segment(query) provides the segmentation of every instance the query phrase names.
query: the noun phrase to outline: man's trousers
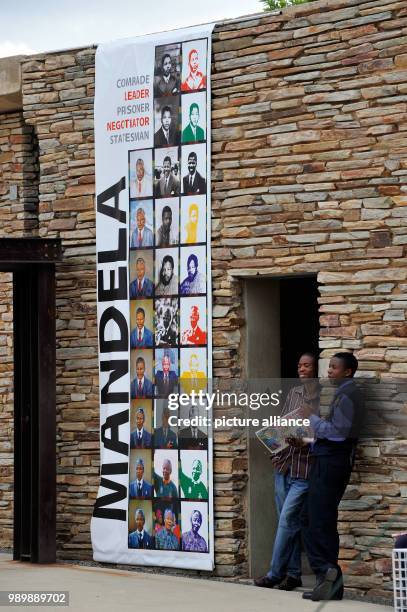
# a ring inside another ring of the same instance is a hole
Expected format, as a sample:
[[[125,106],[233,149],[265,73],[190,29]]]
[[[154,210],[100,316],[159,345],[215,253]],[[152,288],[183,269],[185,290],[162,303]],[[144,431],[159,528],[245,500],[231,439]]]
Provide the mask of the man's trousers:
[[[303,524],[303,538],[306,552],[312,569],[317,576],[323,576],[330,567],[340,569],[338,565],[339,545],[339,537],[337,529],[338,507],[350,478],[351,470],[351,457],[346,453],[334,455],[316,455],[311,469],[307,502],[304,507]]]
[[[276,471],[275,476],[275,498],[277,513],[279,521],[275,538],[271,563],[267,577],[275,579],[282,579],[287,575],[297,579],[301,579],[301,511],[306,499],[308,488],[308,480],[297,478],[292,478],[288,473],[284,475]]]

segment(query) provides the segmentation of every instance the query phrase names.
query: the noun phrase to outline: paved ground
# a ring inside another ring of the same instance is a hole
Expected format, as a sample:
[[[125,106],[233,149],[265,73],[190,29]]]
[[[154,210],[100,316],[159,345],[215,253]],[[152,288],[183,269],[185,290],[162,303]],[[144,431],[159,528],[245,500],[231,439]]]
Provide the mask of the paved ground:
[[[64,590],[70,592],[70,609],[75,611],[98,612],[124,612],[128,610],[134,612],[137,608],[146,612],[264,612],[282,610],[286,612],[388,612],[392,609],[384,606],[345,600],[341,602],[313,603],[301,599],[301,592],[290,593],[210,580],[204,580],[170,576],[163,574],[150,574],[64,564],[42,566],[12,562],[10,555],[0,554],[0,590]],[[62,608],[47,607],[48,611]]]

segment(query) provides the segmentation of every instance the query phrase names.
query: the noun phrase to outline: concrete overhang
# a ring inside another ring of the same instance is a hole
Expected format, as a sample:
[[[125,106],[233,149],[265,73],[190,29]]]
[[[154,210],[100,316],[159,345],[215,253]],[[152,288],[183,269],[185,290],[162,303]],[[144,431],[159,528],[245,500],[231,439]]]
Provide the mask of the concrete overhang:
[[[12,57],[0,58],[0,113],[15,112],[23,109],[22,99],[21,61],[26,56],[14,56]]]

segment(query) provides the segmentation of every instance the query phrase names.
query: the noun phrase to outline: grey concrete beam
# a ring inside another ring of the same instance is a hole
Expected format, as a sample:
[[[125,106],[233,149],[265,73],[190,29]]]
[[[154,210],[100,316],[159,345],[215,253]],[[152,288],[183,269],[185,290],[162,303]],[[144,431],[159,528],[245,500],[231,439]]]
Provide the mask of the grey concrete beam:
[[[21,67],[21,60],[26,56],[14,56],[12,57],[0,58],[0,113],[13,112],[22,110],[22,90]]]

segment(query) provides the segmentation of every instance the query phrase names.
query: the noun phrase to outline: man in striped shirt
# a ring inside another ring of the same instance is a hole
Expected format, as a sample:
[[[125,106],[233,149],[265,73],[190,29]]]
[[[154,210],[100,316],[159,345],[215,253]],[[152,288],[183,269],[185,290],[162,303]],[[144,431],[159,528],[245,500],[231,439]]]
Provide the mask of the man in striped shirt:
[[[290,440],[290,444],[272,457],[272,462],[275,469],[275,502],[279,521],[277,529],[269,572],[264,576],[255,580],[255,586],[271,588],[277,587],[283,590],[292,590],[302,585],[301,576],[301,528],[300,515],[307,495],[309,473],[312,461],[310,445],[294,440]],[[286,415],[300,409],[305,405],[311,405],[314,413],[319,411],[319,385],[317,379],[317,359],[312,353],[304,353],[300,358],[298,364],[298,374],[302,384],[292,388],[288,393],[281,416]]]

